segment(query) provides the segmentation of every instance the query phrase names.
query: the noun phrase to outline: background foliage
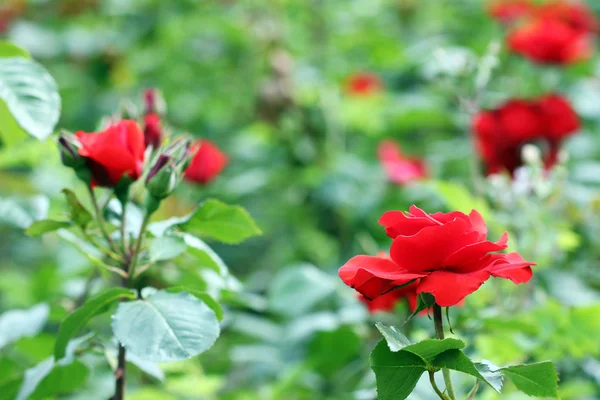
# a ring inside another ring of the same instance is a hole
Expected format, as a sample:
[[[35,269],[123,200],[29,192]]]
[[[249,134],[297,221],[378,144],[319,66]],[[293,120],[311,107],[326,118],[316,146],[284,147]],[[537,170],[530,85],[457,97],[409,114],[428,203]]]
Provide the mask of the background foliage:
[[[496,236],[508,229],[515,250],[538,263],[532,283],[516,287],[507,282],[489,282],[451,315],[454,330],[468,343],[467,354],[503,365],[553,360],[559,371],[561,399],[600,399],[600,270],[599,266],[600,96],[598,56],[568,68],[538,67],[507,53],[502,44],[503,29],[486,15],[482,0],[399,0],[242,0],[180,1],[136,0],[36,1],[8,0],[8,5],[22,10],[2,36],[26,49],[57,81],[62,104],[59,128],[93,131],[104,116],[117,112],[127,100],[140,105],[142,88],[158,87],[166,99],[168,128],[213,140],[230,155],[230,164],[216,182],[205,188],[185,186],[158,211],[158,218],[186,215],[198,200],[209,196],[245,206],[265,234],[237,246],[213,244],[223,262],[196,258],[193,243],[176,260],[183,269],[177,270],[169,260],[150,272],[147,285],[159,288],[176,283],[209,291],[225,305],[221,338],[211,350],[192,360],[162,365],[132,360],[136,372],[129,375],[129,399],[374,399],[376,383],[367,358],[380,337],[374,320],[401,326],[410,312],[401,303],[394,314],[371,316],[336,276],[336,269],[355,253],[373,254],[389,245],[376,220],[384,211],[418,204],[427,211],[478,208]],[[75,175],[62,167],[53,143],[21,137],[16,144],[4,140],[0,153],[0,269],[0,397],[13,398],[34,367],[52,355],[58,325],[84,291],[99,292],[101,283],[86,256],[52,236],[28,238],[22,230],[45,215],[60,216],[64,187],[77,187]],[[490,108],[511,97],[535,96],[550,91],[566,92],[584,121],[584,129],[565,144],[570,158],[547,180],[534,167],[513,182],[508,177],[483,180],[472,147],[465,101]],[[94,345],[94,352],[60,369],[37,386],[31,398],[106,399],[112,394],[116,350]],[[377,145],[384,139],[395,139],[407,153],[426,159],[432,179],[404,187],[389,184],[377,159]],[[351,96],[344,87],[348,75],[368,70],[382,77],[384,90],[369,96]],[[432,336],[433,326],[425,316],[404,324],[405,333],[416,340]],[[428,384],[421,381],[410,399],[432,399]],[[474,382],[465,375],[457,379],[457,387],[466,393]],[[524,398],[507,382],[502,399]],[[90,322],[98,330],[110,326],[106,314]],[[482,400],[499,398],[489,387],[480,393]],[[227,265],[232,273],[224,278],[214,271]],[[600,4],[590,3],[600,13]]]

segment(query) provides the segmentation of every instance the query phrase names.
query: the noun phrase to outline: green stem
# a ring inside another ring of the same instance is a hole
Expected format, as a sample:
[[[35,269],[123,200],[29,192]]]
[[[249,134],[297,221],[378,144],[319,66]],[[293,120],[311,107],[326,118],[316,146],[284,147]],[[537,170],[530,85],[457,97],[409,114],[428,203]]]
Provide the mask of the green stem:
[[[125,253],[126,255],[127,249],[126,226],[126,210],[127,202],[122,202],[124,203],[121,203],[122,208],[121,213],[120,233],[121,235],[121,244],[123,251],[124,255]]]
[[[473,400],[478,390],[480,385],[480,381],[478,380],[477,380],[474,386],[467,396],[467,400]]]
[[[429,379],[432,387],[440,399],[445,400],[449,400],[449,397],[442,392],[438,387],[435,381],[434,372],[432,371],[428,371],[429,373]]]
[[[433,310],[436,335],[438,339],[442,340],[445,338],[443,325],[442,310],[440,306],[436,304],[434,304]],[[448,395],[451,400],[456,400],[456,397],[452,383],[450,372],[447,368],[443,368],[442,371],[446,388]]]
[[[144,219],[142,223],[138,237],[132,249],[130,267],[128,272],[129,276],[129,281],[130,283],[135,275],[135,270],[137,263],[139,253],[142,247],[143,241],[148,224],[150,220],[151,214],[146,212]]]
[[[97,198],[91,186],[88,186],[88,190],[96,215],[99,226],[103,235],[105,239],[108,243],[111,249],[116,253],[120,253],[118,246],[114,242],[108,233],[106,229],[105,222],[101,212],[101,210],[98,204]]]

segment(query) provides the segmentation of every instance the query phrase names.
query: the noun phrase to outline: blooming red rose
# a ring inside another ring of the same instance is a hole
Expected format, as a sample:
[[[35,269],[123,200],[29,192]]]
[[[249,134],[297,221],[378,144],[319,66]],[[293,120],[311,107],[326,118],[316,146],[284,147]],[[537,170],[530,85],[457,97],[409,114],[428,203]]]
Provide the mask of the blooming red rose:
[[[588,33],[559,20],[545,18],[532,20],[509,33],[507,40],[510,49],[534,62],[545,64],[568,64],[588,59],[592,54],[592,36]]]
[[[138,179],[142,173],[144,157],[144,135],[140,127],[134,120],[123,120],[107,127],[103,132],[89,133],[80,131],[75,134],[82,146],[79,150],[79,154],[87,158],[92,175],[92,186],[99,186],[114,187],[124,175],[134,180]]]
[[[347,92],[353,95],[368,95],[376,93],[382,90],[383,85],[381,79],[376,75],[372,73],[366,72],[362,72],[350,76],[346,83],[346,88]]]
[[[379,221],[385,228],[387,235],[393,239],[390,251],[390,259],[362,255],[354,257],[338,270],[340,278],[368,299],[373,300],[393,290],[397,287],[411,283],[416,285],[416,293],[431,293],[439,306],[453,306],[475,291],[491,276],[509,279],[516,283],[528,282],[532,275],[531,266],[536,264],[523,260],[517,253],[505,254],[489,254],[506,249],[508,237],[506,233],[496,243],[486,240],[487,230],[484,220],[478,212],[474,210],[468,215],[458,212],[428,214],[413,205],[408,213],[395,211],[386,212]]]
[[[158,114],[153,113],[149,113],[144,116],[144,131],[145,147],[152,146],[156,149],[159,147],[162,141],[162,133],[160,117]]]
[[[198,140],[193,146],[192,150],[195,154],[190,164],[184,173],[184,177],[189,181],[204,184],[208,183],[218,176],[218,175],[227,164],[228,160],[227,155],[221,151],[218,147],[208,140]]]
[[[593,13],[584,3],[571,1],[559,0],[544,3],[535,9],[535,18],[546,19],[550,19],[564,22],[575,29],[583,31],[596,32],[598,27],[598,21]]]
[[[490,2],[488,6],[488,13],[493,17],[503,23],[510,23],[520,18],[530,16],[536,6],[529,0],[496,0]]]
[[[567,100],[562,96],[555,94],[549,94],[534,100],[511,100],[494,110],[483,111],[473,117],[472,128],[475,134],[476,149],[484,163],[489,174],[507,170],[512,174],[514,170],[523,164],[521,158],[521,149],[524,144],[532,142],[546,143],[547,152],[544,156],[545,165],[549,168],[553,166],[557,159],[561,141],[568,136],[574,134],[580,126],[579,118]]]
[[[409,183],[415,180],[419,180],[427,177],[426,167],[424,161],[417,158],[411,158],[403,155],[398,145],[392,141],[383,141],[378,148],[378,157],[385,171],[389,181],[402,185]]]

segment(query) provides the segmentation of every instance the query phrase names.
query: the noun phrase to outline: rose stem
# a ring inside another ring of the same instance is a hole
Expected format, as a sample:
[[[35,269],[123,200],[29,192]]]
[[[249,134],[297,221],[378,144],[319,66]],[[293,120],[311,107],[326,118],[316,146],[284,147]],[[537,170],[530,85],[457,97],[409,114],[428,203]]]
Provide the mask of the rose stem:
[[[440,306],[434,303],[433,309],[435,329],[436,333],[436,337],[441,340],[445,338],[443,325],[442,310]],[[447,368],[443,368],[442,371],[447,392],[451,400],[456,400],[456,396],[454,390],[451,379],[450,372]]]
[[[95,194],[93,189],[88,184],[88,189],[93,206],[95,210],[97,220],[103,235],[106,240],[114,252],[120,253],[119,249],[114,242],[110,236],[107,231],[104,223],[104,219],[102,213],[98,204],[97,198]]]
[[[434,373],[433,371],[429,371],[429,379],[432,387],[440,399],[444,400],[448,400],[450,398],[443,393],[441,391],[438,387],[435,381]]]

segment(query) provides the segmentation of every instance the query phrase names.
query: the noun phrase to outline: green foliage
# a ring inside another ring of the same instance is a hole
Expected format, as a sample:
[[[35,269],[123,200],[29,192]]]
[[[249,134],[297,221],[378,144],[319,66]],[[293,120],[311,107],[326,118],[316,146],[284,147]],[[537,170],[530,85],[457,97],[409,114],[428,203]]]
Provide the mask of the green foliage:
[[[59,229],[66,228],[72,226],[72,222],[68,221],[44,220],[36,221],[26,229],[25,233],[30,236],[35,237],[41,236],[46,233],[55,231]]]
[[[475,363],[459,349],[454,349],[442,353],[437,356],[433,362],[436,367],[445,368],[465,373],[473,376],[479,380],[485,382],[497,392],[500,393],[503,382],[503,375],[497,367],[484,363]]]
[[[171,293],[164,291],[158,291],[144,299],[120,304],[113,317],[112,325],[115,336],[129,351],[146,360],[158,362],[167,362],[183,360],[204,352],[212,346],[219,335],[220,329],[215,312],[202,301],[193,295],[185,292]]]
[[[12,57],[10,58],[0,58],[0,97],[20,127],[31,135],[41,140],[47,138],[52,132],[59,118],[60,112],[60,99],[55,81],[42,66],[31,60],[20,57]],[[20,136],[19,131],[9,123],[10,118],[3,118],[0,127],[3,137]],[[3,111],[1,116],[7,117]]]
[[[542,362],[533,364],[512,366],[501,369],[508,378],[510,378],[517,388],[529,396],[544,397],[549,397],[558,398],[558,377],[554,365],[550,362]]]
[[[149,248],[150,260],[153,262],[168,260],[176,257],[186,252],[187,246],[183,238],[175,236],[162,236],[153,240]]]
[[[66,198],[68,206],[69,212],[70,221],[71,221],[84,230],[93,219],[91,213],[83,206],[77,198],[74,192],[68,189],[63,189],[62,191]]]
[[[89,320],[106,309],[106,307],[117,300],[127,298],[132,299],[136,298],[132,291],[124,288],[112,288],[106,290],[87,301],[79,308],[67,316],[63,322],[61,323],[54,349],[54,356],[57,360],[63,358],[69,342],[85,325]]]
[[[7,311],[0,315],[0,349],[13,342],[23,337],[28,337],[33,336],[40,332],[47,320],[50,310],[48,304],[42,303],[26,310],[13,310]]]

